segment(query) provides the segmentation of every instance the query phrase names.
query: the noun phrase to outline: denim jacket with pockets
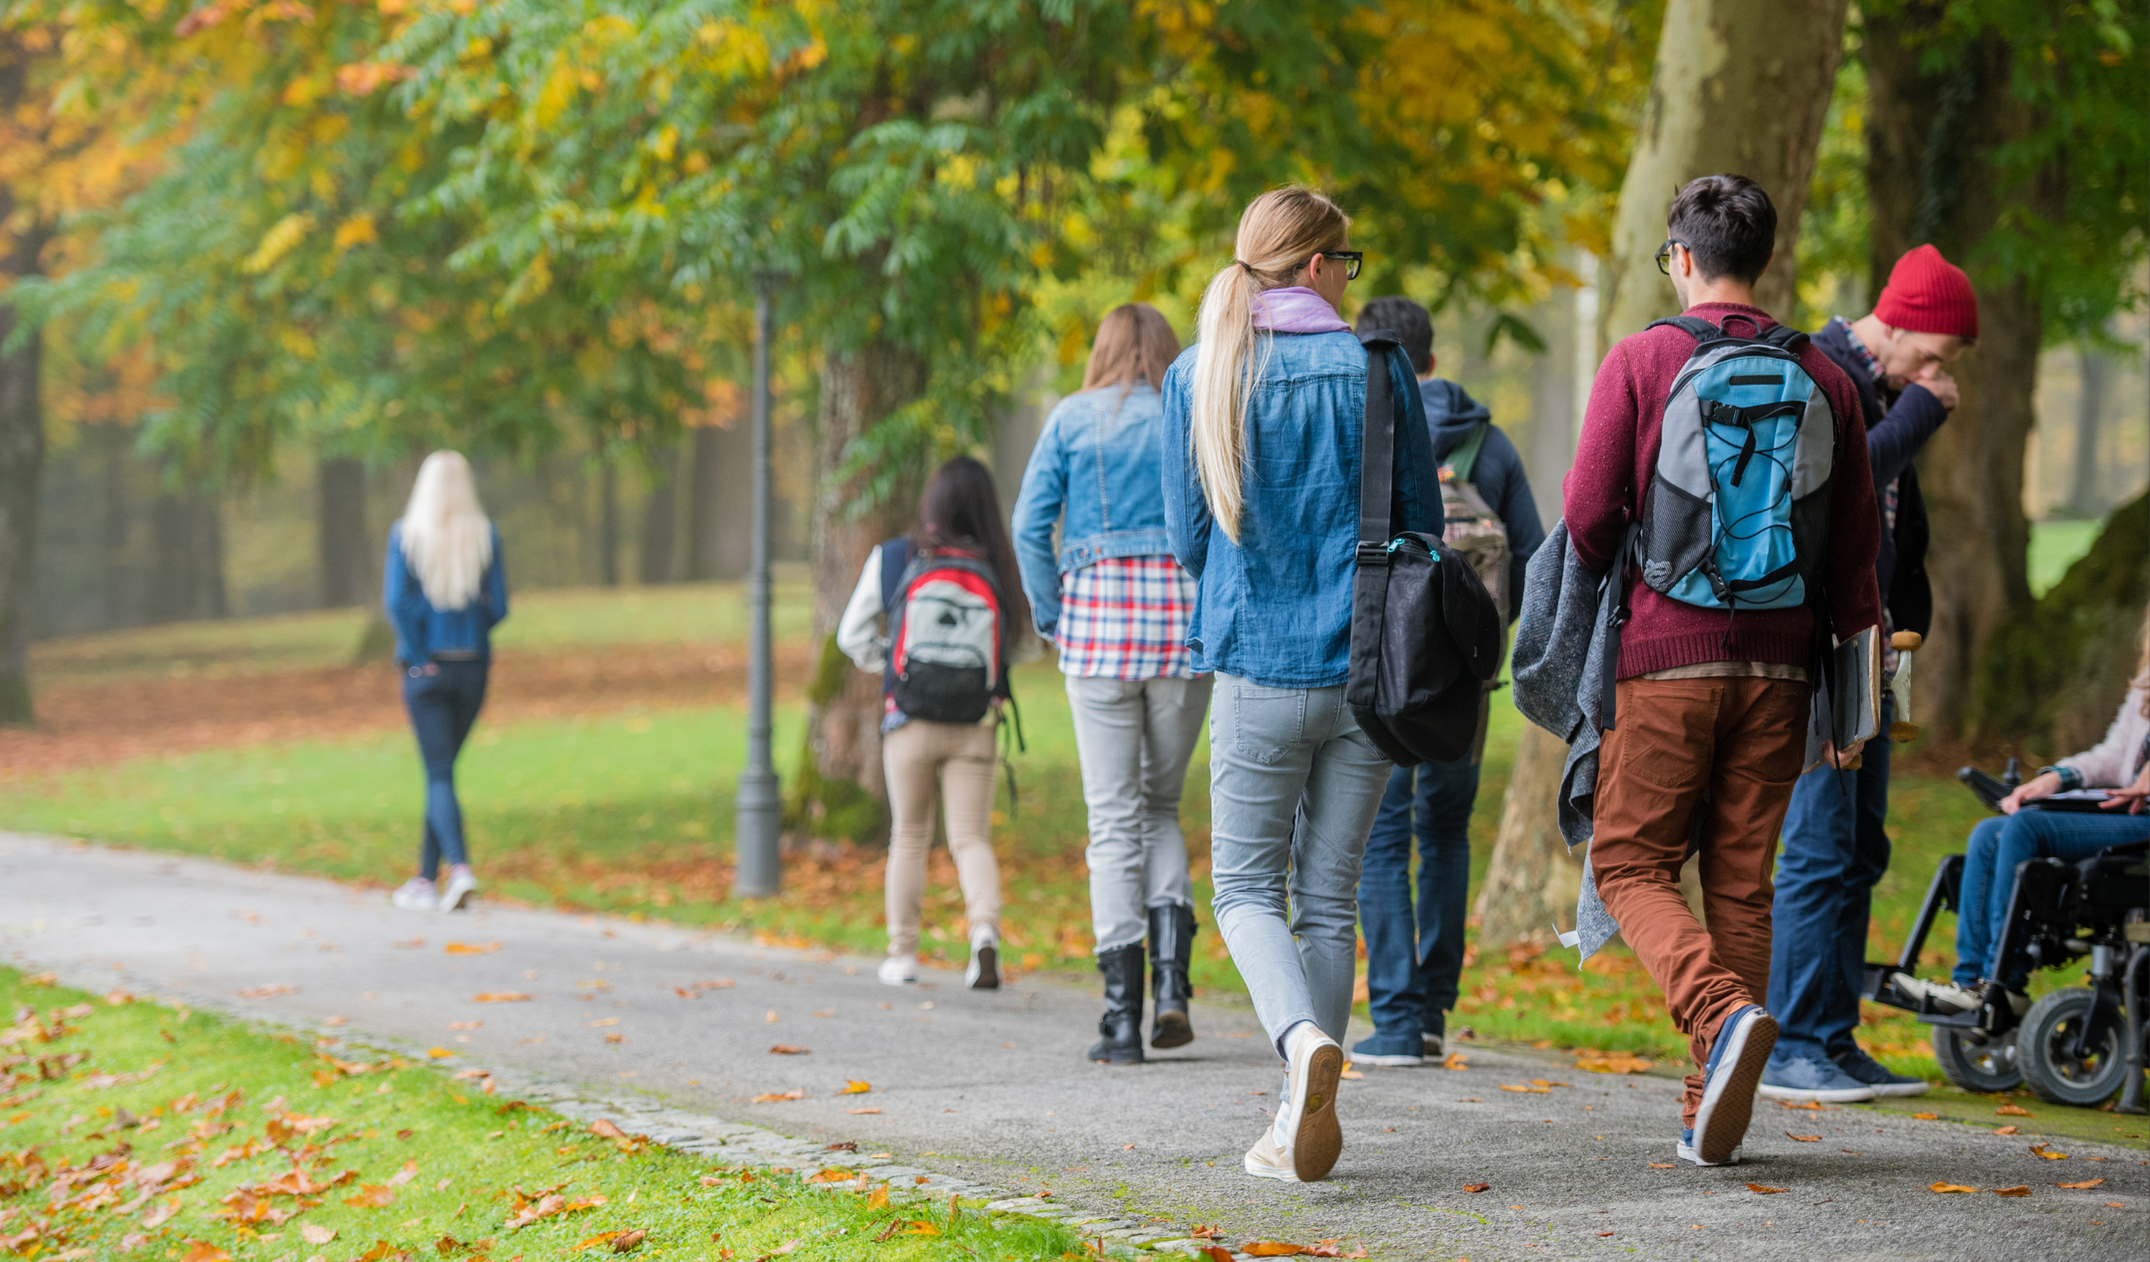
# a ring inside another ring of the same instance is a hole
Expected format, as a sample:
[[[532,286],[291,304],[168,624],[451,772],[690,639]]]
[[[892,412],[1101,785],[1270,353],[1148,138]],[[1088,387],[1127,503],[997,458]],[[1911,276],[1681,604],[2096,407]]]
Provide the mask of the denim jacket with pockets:
[[[1187,348],[1165,375],[1162,455],[1166,528],[1173,553],[1198,582],[1189,636],[1199,670],[1215,670],[1270,687],[1309,688],[1341,685],[1347,680],[1359,509],[1359,480],[1368,357],[1355,335],[1334,333],[1261,335],[1268,355],[1245,421],[1246,454],[1240,538],[1237,543],[1216,527],[1199,481],[1190,446],[1191,384],[1196,348]],[[1439,535],[1444,525],[1437,470],[1418,387],[1404,352],[1392,348],[1388,364],[1397,417],[1390,534],[1413,531]]]
[[[384,605],[397,637],[396,660],[407,666],[423,666],[437,651],[489,659],[491,629],[508,615],[508,596],[498,528],[492,530],[492,557],[475,598],[461,610],[443,610],[433,605],[424,592],[417,574],[410,568],[402,551],[400,520],[391,526],[384,569]]]
[[[1050,637],[1061,613],[1060,577],[1107,558],[1171,554],[1164,524],[1160,444],[1162,412],[1158,391],[1139,379],[1129,387],[1111,385],[1067,396],[1053,409],[1032,452],[1013,513],[1014,545],[1037,632]],[[1060,543],[1056,556],[1052,532],[1060,523]]]

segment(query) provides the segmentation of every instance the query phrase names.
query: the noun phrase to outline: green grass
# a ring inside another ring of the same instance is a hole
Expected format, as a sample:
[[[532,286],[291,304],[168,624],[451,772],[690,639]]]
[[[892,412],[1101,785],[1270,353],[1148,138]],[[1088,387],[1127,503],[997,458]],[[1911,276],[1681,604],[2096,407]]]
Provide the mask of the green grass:
[[[2089,551],[2103,527],[2103,521],[2085,520],[2052,520],[2031,523],[2028,559],[2029,582],[2033,596],[2041,596],[2058,582],[2070,566]]]
[[[772,942],[878,953],[883,949],[881,851],[842,848],[788,856],[782,897],[743,903],[728,894],[734,785],[744,759],[744,713],[722,706],[480,725],[458,772],[474,857],[489,894],[529,903],[748,930]],[[0,804],[0,825],[207,855],[385,885],[402,880],[415,862],[422,783],[409,736],[398,733],[347,741],[264,746],[146,759],[20,781]],[[1091,977],[1087,874],[1081,862],[1086,826],[1066,697],[1053,668],[1039,663],[1017,671],[1029,751],[1015,758],[1021,794],[1012,805],[1002,789],[994,826],[1005,886],[1004,958],[1014,970]],[[1613,947],[1579,970],[1564,950],[1470,961],[1450,1024],[1491,1039],[1685,1061],[1685,1044],[1668,1022],[1659,993],[1628,952]],[[1894,959],[1941,857],[1957,852],[1984,809],[1951,778],[1902,770],[1894,779],[1890,830],[1896,854],[1876,895],[1868,958]],[[549,593],[520,607],[532,644],[604,643],[611,625],[621,638],[702,625],[712,637],[735,634],[710,610],[722,589],[629,593],[650,603],[631,605],[616,593]],[[1482,882],[1522,721],[1511,706],[1496,705],[1472,833],[1474,891]],[[935,850],[923,915],[923,951],[947,963],[966,951],[962,903],[944,850]],[[1895,1010],[1869,1006],[1861,1038],[1892,1069],[1937,1078],[1926,1028]],[[241,666],[277,625],[237,623],[171,629],[182,649]],[[1198,902],[1207,904],[1207,746],[1197,748],[1182,813],[1194,856]],[[1208,930],[1196,940],[1195,983],[1210,996],[1244,993],[1219,936]],[[1953,964],[1953,923],[1944,916],[1919,963],[1927,971]],[[799,738],[799,711],[779,708],[779,772],[788,772]],[[783,620],[803,619],[803,588],[790,587]],[[130,632],[137,659],[155,657],[155,637]],[[2038,991],[2078,981],[2072,972],[2040,974]]]
[[[1079,1248],[1074,1236],[1052,1224],[883,1203],[803,1182],[812,1173],[735,1169],[628,1140],[606,1140],[554,1114],[481,1093],[476,1083],[357,1046],[337,1046],[116,996],[100,1000],[0,969],[0,1001],[16,1016],[0,1058],[5,1071],[6,1152],[0,1152],[0,1241],[21,1255],[56,1262],[131,1256],[207,1262],[335,1256],[389,1259],[571,1255],[579,1243],[593,1256],[611,1256],[609,1233],[647,1232],[635,1256],[853,1258],[892,1224],[929,1224],[933,1234],[896,1234],[872,1247],[875,1258],[928,1259],[961,1254],[1010,1262],[1063,1257]],[[589,1207],[510,1228],[520,1190],[558,1192]],[[264,1192],[260,1186],[294,1171],[329,1189],[306,1195]]]

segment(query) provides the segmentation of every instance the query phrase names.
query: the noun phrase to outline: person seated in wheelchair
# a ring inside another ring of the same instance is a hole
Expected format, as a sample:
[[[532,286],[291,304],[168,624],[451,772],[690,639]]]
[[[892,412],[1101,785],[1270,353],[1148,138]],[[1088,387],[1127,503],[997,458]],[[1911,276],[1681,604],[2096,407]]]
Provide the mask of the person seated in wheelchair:
[[[2040,857],[2075,862],[2114,847],[2150,838],[2150,627],[2146,618],[2141,662],[2103,742],[2046,768],[1998,802],[2003,815],[1978,823],[1969,838],[1960,888],[1957,933],[1957,962],[1950,982],[1923,981],[1898,972],[1893,979],[1898,990],[1914,998],[1929,997],[1937,1007],[1967,1012],[1978,1009],[1999,988],[2018,1017],[2029,1009],[2027,967],[2020,959],[1998,968],[1994,960],[2019,863]],[[2085,789],[2104,789],[2107,796],[2092,809],[2054,810],[2041,806],[2041,800]]]

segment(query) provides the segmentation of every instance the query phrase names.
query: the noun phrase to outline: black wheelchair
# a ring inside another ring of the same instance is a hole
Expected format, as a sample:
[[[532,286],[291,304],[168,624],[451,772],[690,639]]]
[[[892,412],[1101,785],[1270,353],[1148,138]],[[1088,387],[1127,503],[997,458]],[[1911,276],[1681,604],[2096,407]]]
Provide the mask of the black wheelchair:
[[[1996,987],[1976,1011],[1958,1012],[1897,988],[1896,974],[1916,975],[1917,962],[1939,911],[1958,912],[1964,856],[1949,856],[1936,872],[1909,940],[1896,964],[1867,964],[1864,997],[1914,1013],[1933,1029],[1933,1049],[1943,1077],[1966,1091],[1997,1094],[2024,1084],[2048,1103],[2097,1106],[2119,1092],[2118,1112],[2145,1113],[2146,1007],[2150,1007],[2150,841],[2113,847],[2078,862],[2034,858],[2019,865],[1995,952],[1997,975],[2019,965],[2028,970],[2069,967],[2087,961],[2087,986],[2052,992],[2020,1014]],[[1991,786],[2007,784],[1968,768],[1958,775],[1992,805]]]

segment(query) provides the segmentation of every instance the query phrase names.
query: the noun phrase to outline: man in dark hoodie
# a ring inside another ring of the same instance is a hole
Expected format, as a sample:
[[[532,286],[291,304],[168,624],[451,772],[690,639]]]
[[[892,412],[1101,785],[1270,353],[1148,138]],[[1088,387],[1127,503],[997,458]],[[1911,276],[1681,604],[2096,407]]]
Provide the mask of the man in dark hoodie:
[[[1479,780],[1479,757],[1394,770],[1365,849],[1359,897],[1368,957],[1368,989],[1375,1034],[1352,1047],[1355,1062],[1386,1066],[1416,1065],[1442,1055],[1446,1013],[1457,1000],[1468,905],[1468,828]],[[1418,377],[1442,479],[1468,484],[1503,526],[1509,551],[1508,616],[1512,621],[1528,559],[1545,537],[1519,454],[1510,439],[1490,422],[1490,413],[1456,382],[1434,377],[1433,330],[1427,309],[1404,297],[1382,297],[1367,303],[1358,317],[1357,331],[1384,330],[1395,336],[1410,358]],[[1421,856],[1415,907],[1408,865],[1414,834]]]
[[[1768,1004],[1781,1029],[1758,1089],[1763,1096],[1805,1102],[1850,1102],[1882,1095],[1915,1095],[1927,1090],[1923,1080],[1890,1072],[1855,1043],[1873,887],[1887,869],[1891,847],[1885,832],[1890,742],[1868,741],[1858,770],[1841,773],[1823,766],[1806,774],[1795,784],[1775,871],[1774,926]],[[1945,369],[1974,342],[1978,331],[1977,299],[1968,278],[1929,244],[1910,251],[1897,262],[1871,313],[1854,321],[1836,316],[1812,340],[1851,380],[1860,396],[1882,529],[1875,572],[1889,630],[1927,633],[1933,604],[1924,564],[1928,527],[1912,460],[1958,403],[1957,385]]]

